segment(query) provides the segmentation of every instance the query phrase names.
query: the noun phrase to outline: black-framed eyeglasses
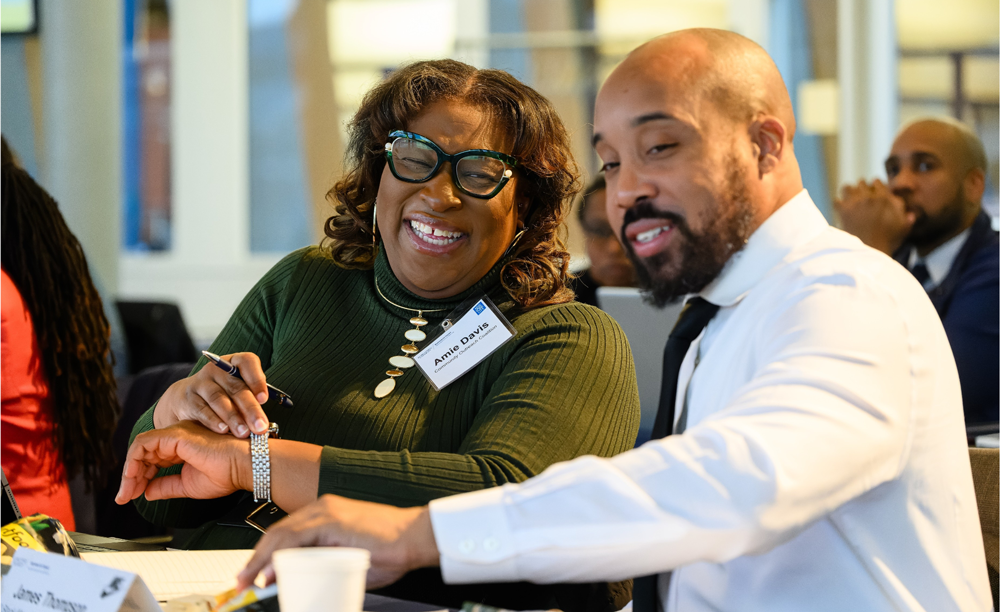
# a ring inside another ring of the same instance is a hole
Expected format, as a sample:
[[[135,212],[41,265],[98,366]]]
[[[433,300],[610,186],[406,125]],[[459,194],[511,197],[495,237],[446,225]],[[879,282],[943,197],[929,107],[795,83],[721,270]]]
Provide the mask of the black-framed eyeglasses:
[[[495,197],[512,177],[517,161],[510,155],[486,149],[473,149],[450,155],[445,152],[431,140],[421,135],[400,130],[389,133],[390,142],[384,145],[391,173],[399,180],[412,183],[421,183],[430,180],[446,161],[452,164],[453,182],[459,190],[470,196],[483,199]]]

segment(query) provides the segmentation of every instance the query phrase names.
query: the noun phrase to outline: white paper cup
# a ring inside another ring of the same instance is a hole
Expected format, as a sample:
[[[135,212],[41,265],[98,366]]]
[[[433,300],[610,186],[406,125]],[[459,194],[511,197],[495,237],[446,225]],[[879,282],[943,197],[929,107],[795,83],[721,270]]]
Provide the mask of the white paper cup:
[[[367,571],[370,566],[370,553],[364,549],[335,547],[288,548],[273,553],[273,563],[276,575],[279,602],[282,612],[362,612]]]

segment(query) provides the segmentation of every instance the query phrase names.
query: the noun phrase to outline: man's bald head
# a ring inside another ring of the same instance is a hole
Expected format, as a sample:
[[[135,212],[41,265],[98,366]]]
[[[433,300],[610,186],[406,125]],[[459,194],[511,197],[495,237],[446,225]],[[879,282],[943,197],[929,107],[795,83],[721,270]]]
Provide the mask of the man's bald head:
[[[928,134],[937,140],[953,154],[958,161],[963,172],[967,172],[978,168],[984,173],[988,173],[988,161],[984,146],[978,136],[970,126],[965,123],[950,117],[926,117],[911,121],[904,125],[899,131],[897,139],[910,132],[917,131]]]
[[[720,30],[692,29],[661,36],[634,50],[610,75],[596,98],[593,143],[604,164],[608,187],[607,198],[608,217],[637,265],[640,280],[658,305],[683,294],[699,291],[717,276],[727,261],[771,214],[803,189],[792,145],[795,124],[790,99],[775,64],[759,46],[740,35]]]
[[[693,94],[713,103],[723,115],[736,122],[747,123],[761,113],[778,117],[785,125],[787,142],[792,142],[795,130],[795,120],[789,95],[778,69],[766,51],[754,42],[736,33],[718,29],[696,28],[665,34],[642,45],[630,53],[619,68],[623,76],[637,72],[667,71],[675,86],[686,88]]]
[[[911,122],[904,126],[896,137],[885,165],[890,188],[894,195],[902,199],[907,211],[916,217],[907,239],[922,254],[928,253],[972,225],[980,211],[987,170],[987,161],[983,146],[976,134],[965,124],[949,118],[926,118]]]

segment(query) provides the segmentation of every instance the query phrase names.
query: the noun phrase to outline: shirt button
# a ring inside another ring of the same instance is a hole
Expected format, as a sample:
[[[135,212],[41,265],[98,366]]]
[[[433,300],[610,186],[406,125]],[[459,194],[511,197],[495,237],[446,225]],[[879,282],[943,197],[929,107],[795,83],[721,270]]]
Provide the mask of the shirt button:
[[[495,538],[491,537],[484,540],[483,545],[483,549],[488,552],[492,552],[496,550],[500,547],[500,542]]]
[[[459,547],[460,552],[467,554],[472,553],[475,549],[475,542],[471,539],[467,539],[460,542]]]

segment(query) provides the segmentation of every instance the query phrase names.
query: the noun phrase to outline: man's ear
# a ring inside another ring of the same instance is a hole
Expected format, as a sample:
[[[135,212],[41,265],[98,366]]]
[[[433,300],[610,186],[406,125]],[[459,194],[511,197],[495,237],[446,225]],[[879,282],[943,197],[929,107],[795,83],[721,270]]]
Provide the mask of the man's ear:
[[[782,158],[784,150],[786,131],[785,127],[781,121],[775,117],[766,115],[758,118],[750,127],[750,134],[757,160],[759,177],[762,177],[775,169]]]
[[[963,194],[966,201],[970,203],[974,203],[978,206],[981,202],[985,187],[985,174],[981,168],[976,167],[968,172],[963,182]]]

